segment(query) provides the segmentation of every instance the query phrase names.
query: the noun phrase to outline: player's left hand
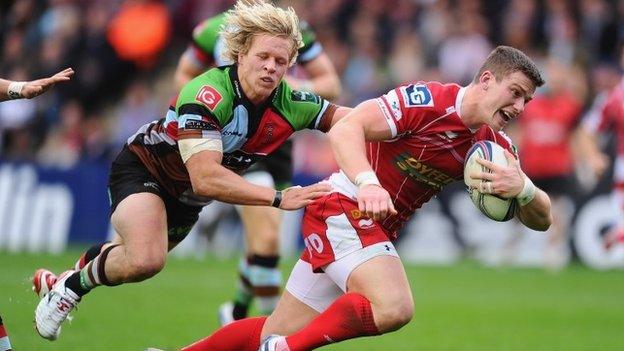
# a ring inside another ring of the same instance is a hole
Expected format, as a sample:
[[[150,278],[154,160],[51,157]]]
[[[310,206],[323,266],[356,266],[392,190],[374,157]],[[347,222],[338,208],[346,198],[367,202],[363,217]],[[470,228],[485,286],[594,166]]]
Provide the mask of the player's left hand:
[[[68,68],[61,71],[50,77],[31,81],[27,82],[22,89],[21,92],[22,97],[28,99],[33,98],[44,93],[56,83],[70,80],[70,77],[74,74],[74,70],[72,68]]]
[[[391,215],[395,215],[397,214],[389,194],[384,188],[378,185],[370,184],[359,187],[357,197],[359,210],[363,213],[365,213],[367,217],[377,221],[382,220]]]
[[[507,150],[504,151],[508,162],[508,166],[499,165],[487,160],[480,158],[476,160],[479,164],[487,168],[491,172],[475,172],[470,175],[472,179],[480,180],[478,190],[483,193],[499,195],[504,198],[514,198],[523,190],[525,176],[520,167],[519,161]]]

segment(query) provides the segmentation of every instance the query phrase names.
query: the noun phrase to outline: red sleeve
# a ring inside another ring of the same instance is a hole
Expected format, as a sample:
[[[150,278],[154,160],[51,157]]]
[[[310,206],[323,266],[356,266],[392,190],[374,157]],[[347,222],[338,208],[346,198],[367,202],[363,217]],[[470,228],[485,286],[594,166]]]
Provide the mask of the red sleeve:
[[[434,99],[430,87],[425,84],[410,84],[397,87],[378,98],[377,102],[392,132],[392,136],[396,137],[411,131],[417,131],[426,117],[434,108]]]

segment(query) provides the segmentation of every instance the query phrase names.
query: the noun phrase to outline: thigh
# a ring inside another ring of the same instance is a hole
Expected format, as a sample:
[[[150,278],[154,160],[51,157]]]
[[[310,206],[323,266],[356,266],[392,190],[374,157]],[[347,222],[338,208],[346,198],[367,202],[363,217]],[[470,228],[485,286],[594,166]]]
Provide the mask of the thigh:
[[[371,258],[355,268],[348,277],[347,284],[347,292],[355,292],[364,295],[375,306],[382,307],[393,305],[404,305],[413,306],[413,298],[407,277],[401,261],[398,257],[382,255]]]
[[[306,325],[319,314],[328,308],[343,292],[325,273],[314,273],[310,264],[299,259],[293,268],[282,296],[276,308],[267,321],[263,330],[263,335],[273,334],[288,335],[300,329]]]
[[[127,253],[134,254],[140,252],[146,255],[154,255],[158,256],[165,255],[167,251],[167,220],[165,206],[161,198],[155,194],[149,193],[135,193],[124,198],[117,206],[111,217],[112,224],[123,244]]]

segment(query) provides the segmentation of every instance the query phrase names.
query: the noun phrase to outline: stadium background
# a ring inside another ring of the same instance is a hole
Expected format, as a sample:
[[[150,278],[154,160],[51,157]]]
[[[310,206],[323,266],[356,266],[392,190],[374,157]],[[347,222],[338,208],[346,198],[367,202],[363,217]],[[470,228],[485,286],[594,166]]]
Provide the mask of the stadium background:
[[[216,225],[205,220],[176,252],[167,269],[153,281],[104,292],[98,290],[82,310],[75,313],[81,322],[69,326],[62,339],[53,345],[37,339],[29,324],[36,301],[28,291],[28,275],[40,265],[60,270],[69,265],[80,248],[109,236],[106,184],[109,163],[126,138],[144,123],[162,116],[173,93],[173,71],[196,23],[229,7],[233,1],[21,0],[0,2],[0,78],[26,80],[49,75],[69,65],[77,72],[71,81],[36,99],[0,103],[0,310],[16,350],[81,349],[88,343],[91,349],[136,349],[150,345],[173,348],[200,337],[216,327],[215,308],[234,290],[235,258],[241,247],[240,226],[232,210],[212,210],[211,215],[225,218]],[[620,270],[602,270],[624,267],[624,247],[603,248],[602,236],[616,216],[608,202],[610,171],[601,179],[587,178],[587,170],[579,162],[576,184],[568,189],[570,227],[564,247],[556,248],[554,265],[546,235],[527,231],[512,222],[500,224],[484,219],[474,208],[460,183],[446,191],[417,215],[403,233],[399,248],[405,261],[417,264],[408,268],[417,304],[417,318],[406,329],[378,341],[346,343],[332,350],[398,348],[432,350],[487,350],[624,349],[624,343],[616,328],[624,323],[624,285]],[[548,63],[555,62],[566,78],[564,86],[582,108],[576,121],[589,109],[596,96],[616,85],[620,78],[618,43],[624,38],[624,1],[588,0],[476,0],[454,1],[435,0],[283,1],[311,24],[342,79],[343,93],[336,103],[352,106],[410,80],[442,80],[467,84],[485,56],[495,45],[508,44],[524,50],[544,68],[549,79]],[[295,183],[306,184],[321,179],[335,169],[333,158],[321,135],[307,132],[294,138]],[[287,213],[282,230],[284,254],[293,257],[299,252],[298,213]],[[128,311],[124,317],[106,312],[111,304]],[[613,150],[614,139],[603,140],[607,150]],[[443,336],[453,327],[452,338]]]

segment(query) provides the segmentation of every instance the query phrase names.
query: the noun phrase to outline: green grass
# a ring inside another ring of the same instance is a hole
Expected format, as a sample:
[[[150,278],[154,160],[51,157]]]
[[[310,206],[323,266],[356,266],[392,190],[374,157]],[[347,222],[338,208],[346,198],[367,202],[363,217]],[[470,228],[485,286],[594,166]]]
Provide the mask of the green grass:
[[[576,265],[557,274],[531,269],[495,269],[482,267],[472,261],[449,267],[408,266],[407,272],[411,282],[416,304],[415,320],[399,331],[385,336],[348,341],[330,346],[326,350],[505,350],[567,350],[624,350],[624,273],[620,271],[598,272]],[[0,253],[0,312],[15,350],[142,350],[149,345],[174,350],[210,333],[217,327],[216,310],[219,304],[231,297],[234,290],[236,262],[210,259],[200,261],[171,259],[164,271],[149,281],[112,288],[98,288],[88,295],[73,314],[74,320],[64,325],[60,339],[52,343],[37,336],[32,326],[33,313],[37,300],[31,291],[29,277],[40,265],[59,272],[71,264],[79,253],[75,251],[59,256]],[[289,270],[293,261],[284,264]]]

